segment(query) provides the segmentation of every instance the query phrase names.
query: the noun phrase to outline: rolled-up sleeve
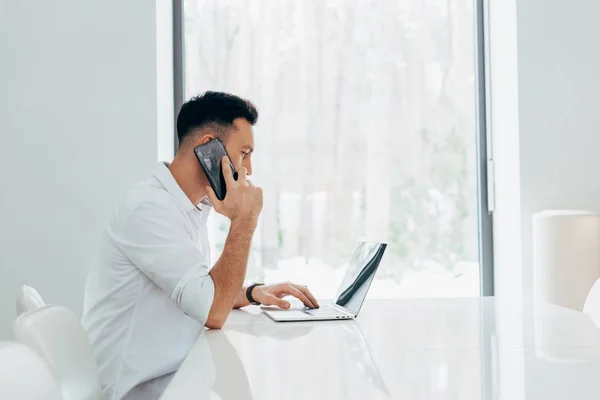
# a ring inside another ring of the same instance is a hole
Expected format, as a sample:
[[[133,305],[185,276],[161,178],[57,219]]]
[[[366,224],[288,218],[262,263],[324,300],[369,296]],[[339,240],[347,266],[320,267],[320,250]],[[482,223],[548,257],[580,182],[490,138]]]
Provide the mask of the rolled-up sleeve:
[[[188,315],[203,325],[205,324],[214,298],[214,283],[209,273],[208,260],[198,244],[194,243],[190,234],[185,214],[174,206],[168,204],[152,203],[141,203],[132,211],[118,236],[113,238],[118,246],[134,265],[158,286]]]

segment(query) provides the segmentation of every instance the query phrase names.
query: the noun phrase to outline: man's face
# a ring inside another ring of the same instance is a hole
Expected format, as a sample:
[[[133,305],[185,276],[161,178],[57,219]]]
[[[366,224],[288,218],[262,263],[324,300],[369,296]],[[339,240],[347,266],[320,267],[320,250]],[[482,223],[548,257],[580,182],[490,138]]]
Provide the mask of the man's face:
[[[227,152],[235,168],[239,171],[241,167],[245,167],[248,171],[248,175],[252,175],[252,167],[251,158],[254,147],[254,136],[251,124],[246,120],[242,118],[237,118],[234,122],[235,129],[230,132],[227,136],[224,142]]]

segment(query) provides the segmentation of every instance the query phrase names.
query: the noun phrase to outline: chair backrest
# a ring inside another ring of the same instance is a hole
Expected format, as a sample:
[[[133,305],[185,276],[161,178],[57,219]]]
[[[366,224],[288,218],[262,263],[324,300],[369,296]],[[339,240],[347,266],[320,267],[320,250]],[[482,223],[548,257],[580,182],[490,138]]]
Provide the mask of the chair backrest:
[[[28,345],[39,353],[46,361],[54,373],[61,388],[63,400],[94,400],[101,399],[101,391],[98,371],[89,339],[78,317],[70,309],[56,305],[50,305],[20,315],[15,322],[14,331],[16,339]]]
[[[37,291],[37,290],[32,287],[25,285],[23,285],[18,293],[16,301],[16,305],[17,315],[21,315],[22,313],[34,310],[45,306],[45,302]]]
[[[600,279],[594,283],[587,296],[582,313],[589,314],[592,319],[599,328],[600,326]]]
[[[0,342],[0,399],[39,400],[37,399],[52,400],[61,400],[61,394],[57,383],[53,375],[48,366],[44,361],[37,353],[27,346],[21,343],[13,342]]]

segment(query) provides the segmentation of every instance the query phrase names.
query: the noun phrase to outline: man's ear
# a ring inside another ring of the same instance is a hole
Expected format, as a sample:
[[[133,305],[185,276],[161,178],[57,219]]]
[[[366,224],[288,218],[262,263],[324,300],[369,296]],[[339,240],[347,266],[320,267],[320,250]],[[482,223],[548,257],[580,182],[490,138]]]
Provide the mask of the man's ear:
[[[214,135],[210,134],[205,134],[202,138],[199,144],[204,144],[214,139],[215,137]]]
[[[192,143],[191,141],[191,148],[194,148],[198,146],[206,143],[214,139],[215,137],[214,135],[210,134],[205,134],[200,137],[196,137]]]

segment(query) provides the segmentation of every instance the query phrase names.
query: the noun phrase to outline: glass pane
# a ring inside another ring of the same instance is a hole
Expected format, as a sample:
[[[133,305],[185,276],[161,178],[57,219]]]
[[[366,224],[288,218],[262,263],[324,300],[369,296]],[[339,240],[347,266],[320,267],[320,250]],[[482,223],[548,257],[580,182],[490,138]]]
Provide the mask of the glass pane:
[[[189,0],[185,2],[185,27],[186,93],[189,97],[207,90],[227,91],[251,99],[259,108],[253,180],[264,188],[264,208],[254,240],[247,280],[270,281],[292,280],[307,284],[318,297],[332,298],[343,276],[344,268],[359,240],[379,240],[390,244],[370,292],[370,297],[462,297],[479,295],[474,65],[474,21],[472,0],[387,0],[383,1],[299,0]],[[218,258],[228,231],[227,220],[215,214],[211,218],[213,261]]]

